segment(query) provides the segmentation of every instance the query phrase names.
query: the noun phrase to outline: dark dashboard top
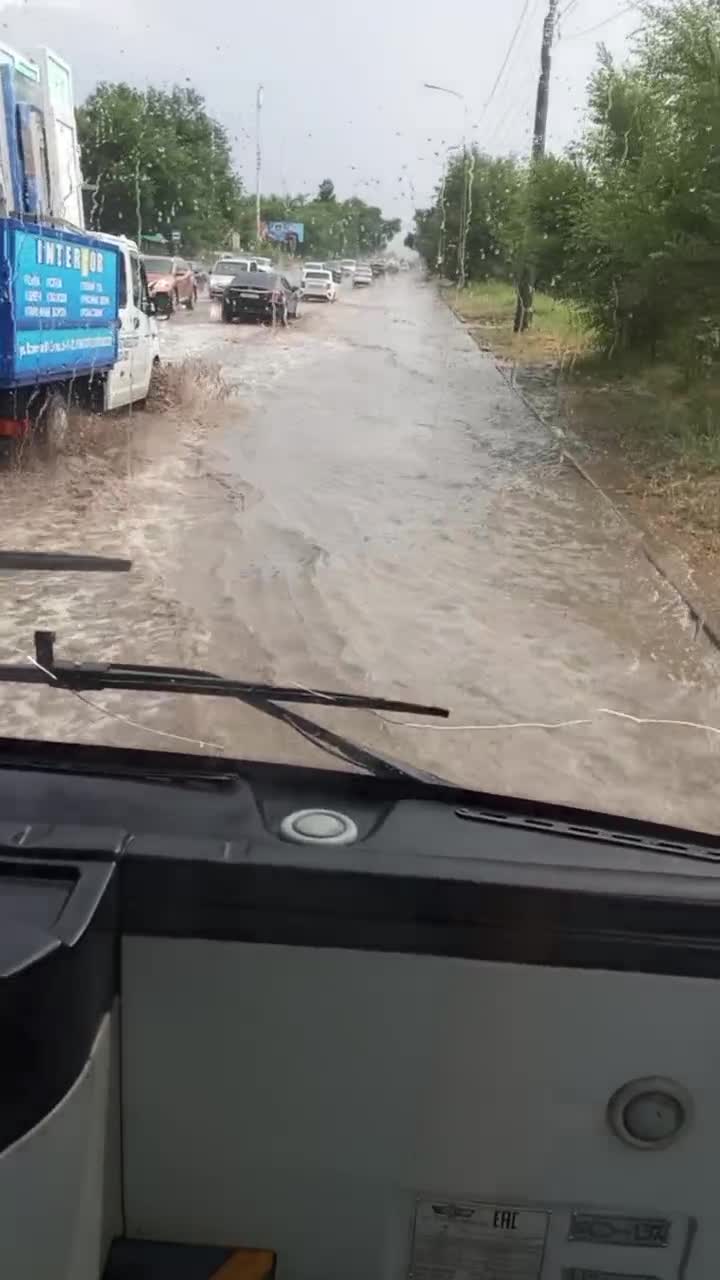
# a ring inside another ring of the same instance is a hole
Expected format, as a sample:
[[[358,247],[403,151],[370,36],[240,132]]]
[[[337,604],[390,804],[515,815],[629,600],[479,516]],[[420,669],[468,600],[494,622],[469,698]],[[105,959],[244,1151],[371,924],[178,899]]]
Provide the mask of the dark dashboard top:
[[[638,893],[672,893],[674,882],[703,880],[710,897],[720,880],[720,837],[617,816],[404,778],[380,778],[352,772],[172,753],[0,738],[0,845],[35,856],[53,851],[111,860],[141,855],[231,861],[272,853],[285,864],[435,878],[486,879],[491,867],[505,868],[510,879],[535,883],[571,876],[588,890],[634,884],[639,875]],[[358,841],[348,846],[294,845],[281,838],[281,822],[292,811],[312,808],[336,809],[348,814],[358,827]]]

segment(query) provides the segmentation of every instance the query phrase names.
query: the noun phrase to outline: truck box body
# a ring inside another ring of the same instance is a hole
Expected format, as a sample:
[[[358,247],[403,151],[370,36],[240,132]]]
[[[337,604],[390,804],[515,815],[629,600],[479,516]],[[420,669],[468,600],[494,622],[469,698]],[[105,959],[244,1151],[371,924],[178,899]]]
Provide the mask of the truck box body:
[[[0,42],[0,205],[4,214],[23,214],[60,220],[79,228],[84,226],[80,156],[75,119],[71,68],[63,59],[49,49],[35,50],[32,58]]]
[[[97,373],[112,367],[117,361],[121,271],[120,253],[105,240],[87,233],[2,217],[0,221],[0,388],[16,387],[36,382]]]
[[[35,50],[31,57],[0,43],[0,446],[37,428],[57,441],[67,427],[69,407],[79,405],[93,412],[107,412],[141,402],[147,396],[152,375],[159,361],[158,331],[138,246],[126,238],[83,230],[82,181],[70,66],[48,49]]]

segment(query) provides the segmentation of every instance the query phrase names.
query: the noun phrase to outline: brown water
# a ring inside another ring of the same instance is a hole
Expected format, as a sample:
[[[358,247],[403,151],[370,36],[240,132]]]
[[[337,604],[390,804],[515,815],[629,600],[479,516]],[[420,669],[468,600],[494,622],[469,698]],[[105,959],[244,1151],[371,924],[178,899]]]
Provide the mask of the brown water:
[[[639,716],[720,723],[717,655],[695,633],[676,597],[647,564],[627,529],[572,470],[430,288],[400,277],[354,293],[345,287],[337,306],[307,305],[299,324],[287,331],[213,323],[208,305],[163,327],[164,356],[191,371],[176,375],[172,406],[76,426],[69,450],[51,460],[28,454],[19,468],[0,471],[5,546],[128,553],[135,565],[129,576],[9,575],[3,579],[0,660],[27,653],[35,626],[52,626],[65,657],[200,664],[228,673],[446,703],[457,725],[593,719],[591,724],[559,729],[394,727],[368,713],[317,712],[322,721],[386,752],[470,785],[720,829],[718,736],[678,726],[640,726],[596,712],[605,707]],[[0,691],[3,733],[294,760],[331,762],[282,726],[227,702],[95,694],[91,701],[135,723],[105,716],[68,693],[8,687]],[[194,743],[156,737],[157,731],[188,736]]]

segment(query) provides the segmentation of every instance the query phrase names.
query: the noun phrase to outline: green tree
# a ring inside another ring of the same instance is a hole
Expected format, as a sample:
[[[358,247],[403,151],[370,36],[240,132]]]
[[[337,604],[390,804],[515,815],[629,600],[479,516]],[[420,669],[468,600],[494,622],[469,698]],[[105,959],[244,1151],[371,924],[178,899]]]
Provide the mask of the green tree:
[[[137,90],[124,83],[101,83],[76,112],[85,181],[93,185],[89,220],[94,228],[139,238],[142,234],[179,232],[184,250],[189,251],[222,244],[238,220],[241,183],[233,168],[228,138],[222,126],[208,115],[202,97],[191,88]]]
[[[522,188],[522,172],[514,159],[490,157],[474,149],[466,154],[455,155],[448,164],[444,178],[438,186],[434,205],[429,209],[416,211],[416,247],[431,271],[438,271],[452,279],[458,278],[461,252],[464,256],[464,273],[467,280],[478,280],[511,274],[519,234],[518,211]]]
[[[334,183],[329,179],[324,179],[320,184],[318,191],[318,199],[322,202],[330,202],[335,200],[335,192]]]

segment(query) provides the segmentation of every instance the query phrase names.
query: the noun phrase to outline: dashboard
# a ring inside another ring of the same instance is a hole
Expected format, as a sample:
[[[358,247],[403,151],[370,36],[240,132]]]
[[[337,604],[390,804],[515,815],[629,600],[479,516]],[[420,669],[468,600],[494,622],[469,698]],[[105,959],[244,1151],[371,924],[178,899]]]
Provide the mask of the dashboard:
[[[465,1274],[533,1280],[659,1280],[715,1274],[720,1262],[711,1173],[720,1132],[720,995],[720,839],[682,830],[402,779],[154,753],[0,743],[0,1186],[17,1187],[16,1150],[61,1116],[89,1079],[106,1079],[123,1142],[102,1139],[103,1186],[118,1186],[115,1217],[98,1208],[96,1276],[114,1237],[277,1248],[281,1277],[328,1280],[342,1267],[351,1280],[459,1280]],[[36,1255],[26,1273],[7,1249],[0,1210],[0,1265],[17,1276],[61,1275]],[[98,1099],[87,1104],[98,1133]]]

